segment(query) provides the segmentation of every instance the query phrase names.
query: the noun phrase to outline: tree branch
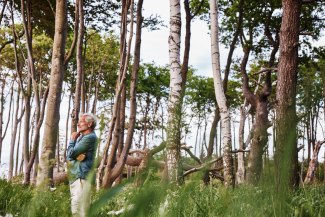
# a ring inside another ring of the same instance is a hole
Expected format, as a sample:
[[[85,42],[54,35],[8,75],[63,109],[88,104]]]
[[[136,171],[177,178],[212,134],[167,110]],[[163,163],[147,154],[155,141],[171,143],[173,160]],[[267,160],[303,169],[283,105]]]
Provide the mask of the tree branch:
[[[186,151],[190,156],[192,158],[197,162],[200,164],[202,164],[202,161],[191,152],[190,147],[185,146],[187,145],[182,145],[181,148],[182,149]]]
[[[201,166],[192,168],[193,169],[188,170],[184,173],[183,173],[182,177],[184,177],[194,172],[199,171],[205,169],[210,165],[220,160],[222,160],[222,157],[218,157],[218,158],[212,160],[206,163]]]
[[[262,68],[261,70],[253,74],[257,75],[265,72],[272,71],[278,71],[278,69],[276,68]]]

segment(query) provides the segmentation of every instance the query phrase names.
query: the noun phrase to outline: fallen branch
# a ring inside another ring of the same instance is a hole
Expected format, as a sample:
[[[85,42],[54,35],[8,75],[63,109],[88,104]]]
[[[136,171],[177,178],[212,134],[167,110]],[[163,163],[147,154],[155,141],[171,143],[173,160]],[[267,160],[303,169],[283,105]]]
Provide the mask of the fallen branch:
[[[250,152],[250,150],[246,150],[238,149],[239,150],[236,149],[230,152],[231,153],[247,152]]]
[[[184,177],[194,172],[206,169],[206,167],[207,167],[216,162],[223,159],[221,158],[223,157],[219,157],[219,158],[214,159],[202,165],[203,166],[195,167],[193,168],[188,170],[184,173],[183,173],[182,177]]]
[[[197,162],[200,164],[202,164],[202,161],[192,153],[190,149],[192,147],[185,146],[187,145],[182,145],[181,148],[182,149],[186,151],[190,156],[192,158]]]

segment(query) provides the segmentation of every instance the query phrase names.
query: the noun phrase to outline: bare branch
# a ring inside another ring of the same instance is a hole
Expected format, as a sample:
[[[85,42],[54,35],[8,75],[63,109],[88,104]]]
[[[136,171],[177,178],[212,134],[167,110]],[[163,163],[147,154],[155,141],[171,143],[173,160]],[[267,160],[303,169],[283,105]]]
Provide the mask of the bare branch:
[[[200,164],[202,164],[202,161],[192,153],[190,149],[192,147],[189,147],[184,144],[181,146],[181,149],[185,150],[190,156],[192,158]]]
[[[207,167],[216,162],[223,159],[221,158],[223,157],[219,157],[219,158],[214,159],[206,163],[201,166],[192,168],[193,169],[188,170],[184,173],[183,174],[182,176],[184,177],[194,172],[206,169]]]
[[[244,152],[245,153],[246,152],[250,152],[250,150],[245,150],[237,149],[239,150],[236,149],[230,152],[233,153],[237,153]]]
[[[276,68],[262,68],[261,70],[253,74],[257,75],[265,72],[272,71],[278,71],[278,69]]]

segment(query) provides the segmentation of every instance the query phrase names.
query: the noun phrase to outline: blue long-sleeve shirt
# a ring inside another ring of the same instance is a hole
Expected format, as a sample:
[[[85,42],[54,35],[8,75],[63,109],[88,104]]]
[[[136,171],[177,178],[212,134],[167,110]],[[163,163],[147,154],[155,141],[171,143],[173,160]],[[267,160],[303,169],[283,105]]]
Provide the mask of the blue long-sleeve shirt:
[[[67,158],[71,163],[70,162],[69,179],[70,183],[73,183],[77,178],[85,179],[89,172],[92,168],[94,163],[95,156],[97,145],[97,137],[94,131],[90,133],[85,135],[80,135],[76,141],[74,140],[70,140],[69,145],[67,149]],[[85,153],[86,157],[83,161],[79,161],[76,159],[79,155]]]

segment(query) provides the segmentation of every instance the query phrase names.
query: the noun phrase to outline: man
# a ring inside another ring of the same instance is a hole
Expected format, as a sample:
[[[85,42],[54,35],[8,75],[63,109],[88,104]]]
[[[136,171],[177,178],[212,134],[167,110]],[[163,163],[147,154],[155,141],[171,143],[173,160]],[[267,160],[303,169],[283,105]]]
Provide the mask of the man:
[[[67,151],[67,157],[70,162],[69,169],[69,177],[71,197],[71,210],[73,216],[86,216],[86,214],[90,204],[90,195],[91,183],[88,181],[86,179],[89,172],[92,168],[94,163],[95,154],[97,145],[97,137],[94,131],[96,124],[96,118],[93,114],[85,113],[80,116],[78,124],[77,123],[78,132],[72,132],[71,137]]]

